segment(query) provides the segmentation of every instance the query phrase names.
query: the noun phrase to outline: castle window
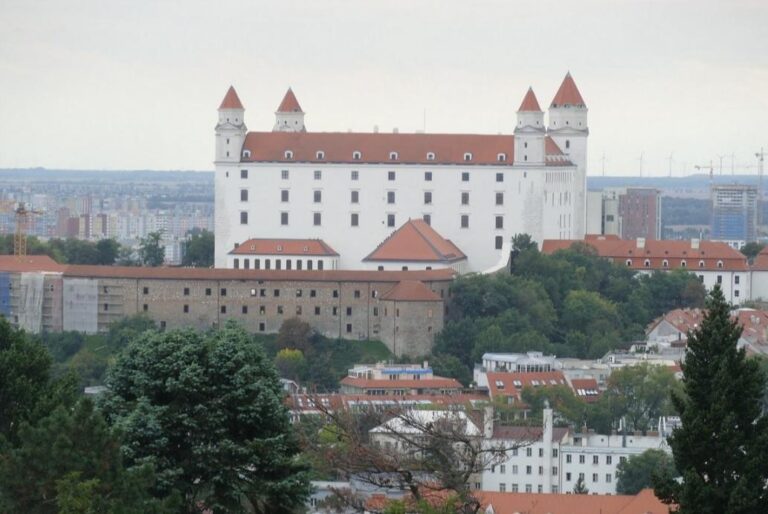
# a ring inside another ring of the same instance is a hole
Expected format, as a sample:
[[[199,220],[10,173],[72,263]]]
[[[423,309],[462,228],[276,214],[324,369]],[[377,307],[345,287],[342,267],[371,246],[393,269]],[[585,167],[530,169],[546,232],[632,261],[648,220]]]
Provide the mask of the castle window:
[[[699,268],[704,268],[705,266],[705,264],[704,260],[700,260],[698,264]]]
[[[432,181],[432,172],[430,171],[426,171],[424,174],[424,180],[427,181]]]
[[[427,152],[426,157],[427,160],[430,161],[434,161],[435,159],[435,153],[433,152]]]
[[[428,191],[425,191],[424,194],[424,204],[428,205],[432,203],[432,192]]]
[[[281,226],[287,226],[289,223],[289,213],[287,212],[281,212],[280,214]]]
[[[394,227],[395,225],[395,215],[393,214],[388,214],[387,217],[387,226],[390,227]]]
[[[504,203],[504,193],[502,192],[496,192],[495,197],[495,201],[496,205],[503,205]]]
[[[314,173],[314,180],[321,180],[322,178],[322,171],[320,170],[315,170]]]
[[[686,268],[687,266],[687,262],[684,260],[682,260],[680,264],[680,265],[682,268]]]
[[[322,201],[322,191],[320,190],[317,190],[313,191],[313,202],[316,203],[321,203]]]
[[[463,157],[464,161],[471,161],[473,157],[472,154],[473,153],[466,152]]]
[[[241,175],[241,179],[247,179],[248,177],[248,170],[246,169],[242,169],[240,175]]]
[[[293,159],[293,152],[290,150],[286,150],[284,154],[286,160],[287,159]]]
[[[325,157],[325,153],[322,151],[317,151],[316,154],[316,159],[319,160],[323,160]]]
[[[359,179],[359,175],[358,171],[351,171],[351,179],[352,181],[356,181]]]
[[[359,226],[359,214],[357,213],[351,213],[351,226],[355,227]]]
[[[462,192],[461,195],[461,204],[464,205],[468,205],[469,203],[469,192]]]
[[[461,216],[461,228],[469,228],[469,215],[464,214],[462,215]]]
[[[424,214],[423,217],[424,222],[428,225],[431,225],[431,215],[429,214]]]
[[[496,173],[496,182],[503,182],[504,180],[504,174],[502,173]]]
[[[528,142],[524,142],[524,148],[528,148]]]
[[[503,224],[504,217],[502,216],[496,216],[495,219],[495,228],[498,229],[503,229],[504,223]]]
[[[248,200],[248,190],[246,189],[242,189],[240,192],[240,198],[241,202],[247,202]]]
[[[494,246],[496,250],[498,250],[502,249],[503,243],[503,237],[501,236],[496,236],[494,242],[495,240],[495,244]]]
[[[631,259],[627,259],[626,262],[626,266],[629,267],[632,265],[632,261]]]
[[[359,151],[353,151],[352,156],[353,160],[360,160],[361,158],[361,152]]]
[[[650,260],[646,259],[644,262],[644,267],[646,268],[650,268],[651,263]]]
[[[570,142],[571,141],[567,140],[565,142],[565,148],[568,149],[570,148]]]
[[[388,191],[387,194],[387,203],[390,204],[394,204],[395,202],[395,192],[393,191]]]
[[[723,268],[723,261],[721,260],[720,259],[717,263],[717,268]]]
[[[468,182],[470,178],[469,172],[462,172],[461,175],[461,180],[464,182]]]
[[[286,180],[290,179],[289,178],[289,170],[281,170],[281,179]]]
[[[389,159],[392,160],[398,160],[398,153],[396,152],[390,152],[389,155]]]
[[[313,222],[314,226],[320,226],[321,224],[321,213],[317,212],[315,213],[313,213]]]
[[[527,159],[527,155],[524,155],[524,161],[525,161],[529,160]]]
[[[247,225],[248,223],[248,212],[244,211],[241,211],[240,214],[240,224],[243,225]]]
[[[249,158],[251,157],[251,153],[250,150],[244,150],[243,153],[243,158]]]
[[[506,161],[506,154],[504,153],[499,153],[497,156],[497,161],[502,162]]]
[[[351,203],[355,204],[359,203],[359,191],[355,190],[354,190],[352,191],[351,192]]]

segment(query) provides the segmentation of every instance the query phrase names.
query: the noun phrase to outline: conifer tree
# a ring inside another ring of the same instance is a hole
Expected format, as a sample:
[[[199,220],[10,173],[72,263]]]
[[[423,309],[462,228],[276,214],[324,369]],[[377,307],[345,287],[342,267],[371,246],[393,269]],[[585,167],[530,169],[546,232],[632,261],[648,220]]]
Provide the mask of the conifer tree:
[[[707,313],[700,327],[689,334],[686,359],[682,367],[684,374],[684,392],[673,396],[673,402],[680,413],[682,426],[674,431],[669,441],[672,448],[676,466],[683,477],[679,482],[669,477],[656,479],[656,494],[665,501],[678,504],[680,514],[694,513],[705,514],[768,512],[768,490],[765,485],[768,474],[768,418],[761,415],[760,403],[765,384],[765,378],[754,359],[746,359],[744,351],[736,348],[742,330],[732,318],[721,290],[716,286],[707,299]]]

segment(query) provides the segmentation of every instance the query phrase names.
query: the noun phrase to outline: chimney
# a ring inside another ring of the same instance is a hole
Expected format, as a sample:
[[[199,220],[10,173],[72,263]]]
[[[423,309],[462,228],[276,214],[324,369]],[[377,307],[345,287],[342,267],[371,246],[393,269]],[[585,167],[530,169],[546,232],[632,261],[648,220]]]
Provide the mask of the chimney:
[[[695,238],[691,240],[691,248],[695,250],[698,250],[700,246],[700,240],[701,239]]]
[[[637,238],[636,243],[636,245],[638,249],[642,249],[645,248],[646,239],[644,238]]]
[[[493,438],[494,418],[494,411],[492,405],[487,405],[484,407],[483,424],[483,432],[484,438],[489,439]]]
[[[373,133],[378,133],[379,131],[379,127],[378,125],[374,125],[373,128]]]
[[[399,132],[399,129],[396,127],[393,128],[393,133],[396,134],[400,133]]]

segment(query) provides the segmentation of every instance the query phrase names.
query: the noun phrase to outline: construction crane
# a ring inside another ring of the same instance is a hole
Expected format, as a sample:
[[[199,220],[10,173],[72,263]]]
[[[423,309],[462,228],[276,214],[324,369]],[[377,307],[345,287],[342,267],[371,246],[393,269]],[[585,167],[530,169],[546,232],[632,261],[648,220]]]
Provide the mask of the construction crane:
[[[709,170],[710,185],[712,184],[713,180],[713,172],[714,168],[711,160],[710,163],[707,167],[707,165],[702,166],[700,165],[696,165],[695,168],[697,170]]]
[[[17,257],[23,257],[27,255],[27,232],[30,220],[32,216],[43,214],[43,211],[31,209],[27,209],[24,203],[20,202],[15,212],[14,254]]]

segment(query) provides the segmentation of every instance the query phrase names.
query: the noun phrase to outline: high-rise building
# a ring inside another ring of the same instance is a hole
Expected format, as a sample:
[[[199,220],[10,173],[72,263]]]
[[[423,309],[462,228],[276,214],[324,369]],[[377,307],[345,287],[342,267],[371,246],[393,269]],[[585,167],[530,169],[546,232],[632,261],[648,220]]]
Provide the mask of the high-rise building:
[[[607,188],[601,191],[590,191],[588,197],[588,219],[587,224],[590,234],[615,235],[625,239],[632,239],[643,238],[647,240],[661,239],[661,195],[659,190],[652,188]]]
[[[755,241],[757,234],[758,213],[757,188],[753,186],[732,184],[734,185],[716,185],[711,186],[712,212],[711,239],[725,242],[738,249],[748,242]]]

